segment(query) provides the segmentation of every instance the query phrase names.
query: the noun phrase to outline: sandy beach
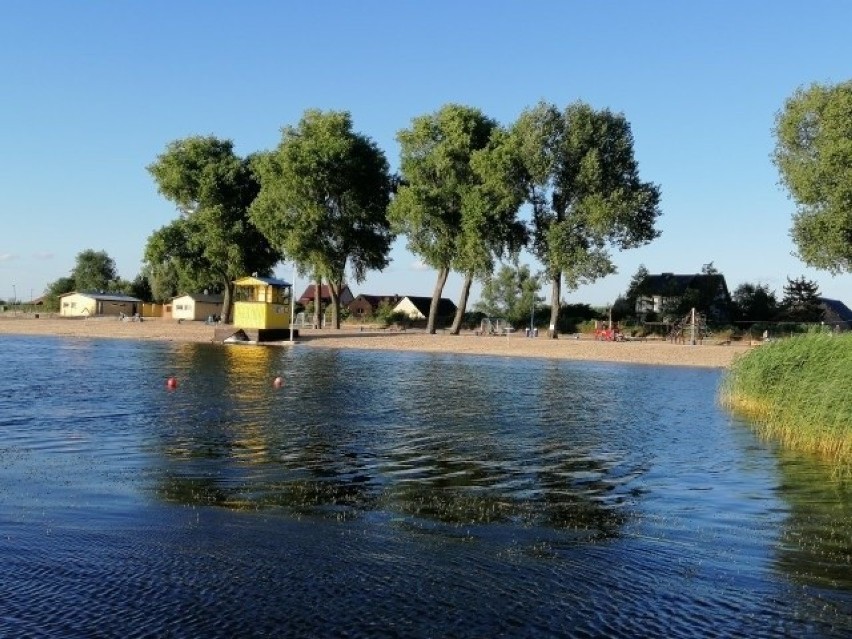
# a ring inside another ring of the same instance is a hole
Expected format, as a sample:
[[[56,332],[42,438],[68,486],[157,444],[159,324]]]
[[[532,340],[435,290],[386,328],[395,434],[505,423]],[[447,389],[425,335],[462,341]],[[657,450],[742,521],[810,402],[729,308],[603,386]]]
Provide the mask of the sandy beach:
[[[526,357],[720,368],[728,367],[737,356],[749,350],[748,344],[720,345],[712,342],[699,345],[675,344],[659,340],[620,342],[602,342],[587,338],[576,339],[572,336],[561,336],[557,341],[544,337],[528,338],[521,333],[504,336],[478,336],[473,333],[463,333],[457,336],[441,333],[430,335],[422,331],[393,332],[389,331],[361,332],[350,328],[341,330],[323,329],[301,329],[295,348],[328,348],[409,351],[455,354]],[[43,335],[82,338],[86,337],[187,342],[213,342],[214,328],[201,322],[178,322],[171,320],[148,319],[142,322],[120,321],[114,318],[67,319],[8,315],[0,318],[0,334]]]

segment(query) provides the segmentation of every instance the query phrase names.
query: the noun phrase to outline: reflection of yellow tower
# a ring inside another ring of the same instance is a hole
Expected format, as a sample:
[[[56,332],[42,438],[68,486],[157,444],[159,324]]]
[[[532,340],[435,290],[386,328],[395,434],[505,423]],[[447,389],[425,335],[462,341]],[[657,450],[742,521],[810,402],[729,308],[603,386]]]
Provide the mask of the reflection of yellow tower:
[[[233,321],[233,328],[227,331],[230,338],[238,331],[242,331],[246,339],[254,341],[277,340],[290,338],[290,323],[292,315],[293,292],[292,284],[275,278],[252,275],[234,281],[235,289],[235,297]]]

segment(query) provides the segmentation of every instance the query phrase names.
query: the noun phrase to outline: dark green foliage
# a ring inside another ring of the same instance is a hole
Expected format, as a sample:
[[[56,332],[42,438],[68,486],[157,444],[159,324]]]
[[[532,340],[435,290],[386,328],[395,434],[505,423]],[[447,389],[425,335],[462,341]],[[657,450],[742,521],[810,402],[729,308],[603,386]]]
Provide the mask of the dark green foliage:
[[[793,279],[787,278],[787,283],[784,287],[784,295],[781,302],[781,318],[786,321],[801,322],[818,322],[822,320],[824,312],[819,298],[818,284],[803,277]]]
[[[613,321],[621,321],[626,319],[635,317],[635,297],[632,304],[627,297],[618,296],[614,302],[611,309]]]
[[[533,307],[539,307],[543,299],[537,296],[541,278],[539,274],[532,275],[528,265],[520,265],[517,260],[510,264],[503,264],[497,274],[486,279],[483,286],[479,302],[475,305],[475,310],[487,316],[504,318],[512,325],[516,327],[529,325]]]
[[[74,278],[70,276],[68,277],[62,277],[49,284],[45,292],[45,306],[51,310],[55,310],[59,309],[59,296],[66,293],[74,292],[76,287]]]
[[[769,289],[768,285],[760,284],[743,283],[735,289],[732,298],[735,320],[741,322],[768,322],[776,319],[778,312],[778,302],[774,292]]]
[[[146,301],[152,301],[153,297],[148,278],[144,275],[140,273],[130,284],[129,287],[128,294],[141,300]]]
[[[601,320],[606,319],[601,313],[587,304],[566,304],[561,307],[559,315],[559,321],[557,328],[560,333],[578,333],[581,325],[592,320]]]
[[[629,283],[627,290],[624,295],[617,298],[613,306],[613,315],[621,319],[629,317],[634,317],[636,314],[636,304],[639,297],[642,293],[642,287],[650,273],[644,264],[640,264],[636,272],[632,277]]]

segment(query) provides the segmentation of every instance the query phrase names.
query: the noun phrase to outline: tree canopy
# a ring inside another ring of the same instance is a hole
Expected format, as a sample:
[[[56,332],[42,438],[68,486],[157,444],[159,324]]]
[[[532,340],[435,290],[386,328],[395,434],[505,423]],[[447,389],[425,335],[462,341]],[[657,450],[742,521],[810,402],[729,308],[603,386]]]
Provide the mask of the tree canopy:
[[[501,317],[506,319],[515,327],[528,324],[537,304],[544,300],[536,296],[541,282],[539,274],[532,274],[528,265],[522,265],[515,261],[510,264],[503,264],[496,274],[485,279],[482,290],[480,300],[475,306],[475,310],[481,312],[490,317]]]
[[[96,251],[92,249],[88,249],[79,253],[76,257],[75,267],[71,270],[71,276],[74,281],[74,289],[78,291],[107,291],[113,289],[118,276],[114,260],[104,250]]]
[[[596,110],[583,102],[570,104],[561,114],[554,106],[544,103],[523,112],[516,122],[512,131],[525,174],[527,200],[533,209],[533,251],[544,266],[552,282],[551,305],[551,335],[556,338],[562,281],[572,290],[616,271],[609,251],[638,247],[655,239],[659,234],[654,225],[659,214],[660,189],[651,183],[640,181],[633,153],[633,136],[625,116],[606,110]]]
[[[178,207],[182,217],[151,235],[146,250],[146,261],[155,273],[168,268],[168,262],[173,263],[188,280],[198,284],[215,281],[224,294],[222,317],[227,322],[231,320],[233,280],[250,273],[269,274],[281,256],[248,218],[248,209],[258,192],[259,186],[251,168],[251,159],[235,156],[232,142],[214,137],[192,136],[169,144],[166,149],[148,169],[157,183],[159,192]]]
[[[798,250],[798,255],[807,265],[836,274],[852,272],[852,81],[846,81],[833,86],[814,84],[807,88],[799,88],[787,101],[776,117],[774,161],[779,171],[781,181],[798,206],[793,218],[791,236]]]
[[[393,237],[386,213],[391,191],[389,168],[385,155],[371,139],[354,131],[350,114],[346,112],[307,110],[296,127],[285,127],[277,150],[257,157],[254,164],[262,187],[251,209],[251,218],[279,251],[319,277],[328,280],[332,301],[332,324],[339,329],[340,297],[348,266],[356,282],[362,282],[368,270],[386,267]]]
[[[401,183],[388,211],[393,229],[398,233],[406,235],[408,249],[438,271],[427,323],[427,332],[434,333],[438,304],[450,270],[457,269],[465,274],[466,282],[455,325],[463,313],[471,278],[474,273],[488,271],[495,238],[493,234],[483,236],[483,230],[488,228],[490,219],[503,216],[507,210],[501,206],[501,195],[496,188],[484,186],[481,174],[485,169],[484,164],[478,173],[474,163],[475,154],[487,148],[498,124],[475,108],[449,103],[436,112],[414,118],[409,128],[398,132],[401,161]]]
[[[778,313],[778,302],[774,291],[769,288],[768,284],[761,284],[743,283],[736,288],[732,294],[732,301],[737,319],[742,322],[766,322],[775,320]]]
[[[817,283],[802,277],[792,279],[788,277],[783,290],[784,294],[781,303],[782,317],[786,320],[800,322],[818,322],[822,320],[824,312],[821,302]]]

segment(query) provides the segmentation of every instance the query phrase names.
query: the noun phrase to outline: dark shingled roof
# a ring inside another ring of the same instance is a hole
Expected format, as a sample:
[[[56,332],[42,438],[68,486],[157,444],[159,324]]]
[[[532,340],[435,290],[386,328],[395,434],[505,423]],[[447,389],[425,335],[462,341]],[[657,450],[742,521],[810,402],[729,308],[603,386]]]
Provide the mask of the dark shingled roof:
[[[724,282],[724,277],[720,274],[683,274],[664,273],[656,275],[648,275],[639,287],[639,293],[643,295],[658,295],[670,297],[682,296],[689,289],[708,290],[717,290],[721,282]]]
[[[840,321],[852,323],[852,310],[841,301],[825,298],[818,298],[827,311],[838,317]]]
[[[172,300],[182,297],[188,297],[197,302],[217,304],[223,303],[224,299],[222,294],[187,293],[189,294],[175,296]]]
[[[411,302],[423,316],[428,318],[432,299],[431,297],[409,296],[402,298],[410,300]],[[437,316],[444,317],[455,314],[457,307],[450,299],[444,298],[440,298],[437,311]]]

